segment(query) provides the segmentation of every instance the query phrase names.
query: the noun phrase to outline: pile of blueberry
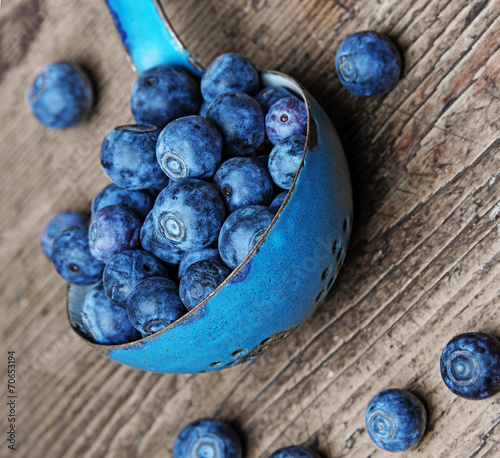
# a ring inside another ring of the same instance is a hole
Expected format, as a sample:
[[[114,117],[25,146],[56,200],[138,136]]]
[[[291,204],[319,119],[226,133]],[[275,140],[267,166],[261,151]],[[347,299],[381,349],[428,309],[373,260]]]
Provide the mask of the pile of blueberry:
[[[100,155],[102,167],[113,183],[102,190],[92,202],[90,222],[87,226],[81,216],[70,213],[56,215],[41,234],[44,249],[59,274],[69,282],[81,285],[97,285],[85,296],[82,306],[82,320],[89,335],[99,344],[122,344],[158,332],[178,319],[210,295],[247,255],[268,227],[291,187],[299,168],[305,148],[308,118],[306,103],[283,87],[266,87],[259,90],[259,76],[252,63],[241,55],[230,53],[218,56],[202,76],[201,84],[186,70],[173,66],[162,65],[139,74],[132,90],[130,104],[136,124],[116,127],[103,140]],[[45,68],[35,82],[37,107],[45,100],[50,108],[57,91],[51,85],[61,77],[60,63]]]

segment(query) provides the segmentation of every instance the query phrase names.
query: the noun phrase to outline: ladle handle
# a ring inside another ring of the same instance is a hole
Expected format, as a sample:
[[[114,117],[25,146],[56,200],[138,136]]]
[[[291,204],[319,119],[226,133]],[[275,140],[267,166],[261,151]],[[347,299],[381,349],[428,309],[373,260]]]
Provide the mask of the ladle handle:
[[[190,54],[178,37],[165,16],[161,6],[157,0],[104,0],[109,10],[129,56],[133,68],[140,73],[158,65],[174,65],[181,66],[194,73],[199,75],[203,72],[203,68]]]

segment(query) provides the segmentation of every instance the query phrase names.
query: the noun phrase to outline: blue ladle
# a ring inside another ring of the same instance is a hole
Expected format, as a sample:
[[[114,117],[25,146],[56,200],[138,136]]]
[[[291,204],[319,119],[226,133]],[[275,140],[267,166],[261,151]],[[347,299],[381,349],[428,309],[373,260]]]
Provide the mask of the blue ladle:
[[[272,71],[260,72],[261,86],[284,86],[305,101],[309,115],[306,146],[298,174],[284,202],[267,230],[245,259],[213,293],[183,317],[158,333],[134,342],[120,345],[94,344],[81,325],[80,308],[84,295],[90,288],[70,284],[68,295],[68,313],[71,326],[84,341],[104,356],[125,364],[149,371],[167,373],[192,373],[214,371],[230,367],[253,359],[282,341],[300,326],[318,306],[331,287],[344,260],[352,226],[352,194],[348,167],[340,141],[329,119],[319,105],[301,85],[288,75]],[[153,0],[105,0],[134,67],[140,72],[160,64],[169,64],[181,66],[196,74],[202,74],[203,69],[183,46],[165,17],[159,4]]]

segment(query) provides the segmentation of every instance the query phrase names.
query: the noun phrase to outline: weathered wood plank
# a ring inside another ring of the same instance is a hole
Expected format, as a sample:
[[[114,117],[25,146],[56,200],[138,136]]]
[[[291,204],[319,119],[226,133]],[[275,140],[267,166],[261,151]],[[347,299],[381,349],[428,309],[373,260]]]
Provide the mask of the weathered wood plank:
[[[176,31],[204,66],[223,51],[245,53],[258,67],[281,70],[299,79],[323,105],[339,131],[351,169],[355,198],[354,231],[345,264],[330,295],[310,319],[282,345],[249,364],[218,373],[195,375],[163,375],[143,373],[104,359],[83,344],[68,327],[64,308],[66,287],[42,255],[38,240],[41,228],[54,213],[67,210],[88,211],[89,202],[108,181],[98,162],[101,140],[116,125],[133,122],[128,97],[134,78],[102,1],[22,0],[2,3],[0,14],[0,135],[2,215],[0,219],[0,255],[4,263],[1,282],[0,339],[2,350],[14,349],[19,358],[19,455],[29,457],[168,456],[181,426],[195,419],[211,415],[234,424],[241,432],[248,458],[265,457],[280,446],[296,443],[312,444],[327,457],[387,456],[372,444],[364,427],[364,411],[371,397],[383,388],[396,387],[409,388],[424,400],[429,412],[429,428],[419,448],[403,456],[496,456],[499,452],[498,397],[475,403],[454,397],[441,382],[438,357],[449,338],[462,331],[480,330],[500,336],[500,219],[500,144],[499,135],[500,3],[495,1],[401,0],[286,1],[169,0],[162,3]],[[35,122],[25,104],[25,93],[37,69],[48,62],[65,59],[82,64],[93,73],[99,97],[92,117],[74,130],[52,131]],[[364,29],[375,29],[390,35],[404,54],[403,78],[389,94],[373,99],[357,99],[342,88],[334,72],[335,50],[346,35]]]

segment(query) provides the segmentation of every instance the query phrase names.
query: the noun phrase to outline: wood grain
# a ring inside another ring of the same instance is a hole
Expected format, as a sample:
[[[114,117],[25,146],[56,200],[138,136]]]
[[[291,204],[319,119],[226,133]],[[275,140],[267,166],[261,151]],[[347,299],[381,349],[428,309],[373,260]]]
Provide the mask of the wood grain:
[[[217,373],[194,375],[162,375],[142,372],[105,359],[86,346],[69,329],[64,308],[66,286],[44,257],[39,246],[39,231],[54,213],[71,210],[87,212],[92,198],[108,183],[98,161],[101,140],[116,125],[133,122],[129,107],[129,92],[135,77],[127,63],[119,39],[102,1],[23,0],[2,3],[0,14],[0,133],[2,217],[0,221],[0,256],[3,261],[0,318],[2,351],[15,350],[17,358],[18,424],[17,457],[170,457],[174,439],[184,425],[200,417],[216,417],[232,424],[241,433],[247,458],[267,457],[277,448],[294,443],[312,445],[324,458],[391,456],[372,445],[364,426],[364,412],[370,399],[380,390],[391,387],[410,389],[425,402],[429,417],[427,432],[418,448],[399,456],[446,457],[500,457],[500,397],[473,403],[452,395],[441,381],[438,358],[446,342],[456,333],[478,330],[500,336],[500,137],[500,2],[459,0],[378,0],[322,0],[275,2],[268,0],[161,1],[175,29],[203,66],[224,51],[245,53],[260,69],[275,69],[288,73],[304,84],[330,115],[341,137],[351,169],[355,202],[353,234],[347,258],[330,295],[312,317],[281,345],[250,363]],[[24,98],[38,67],[56,60],[69,60],[86,66],[94,76],[99,97],[92,116],[77,128],[57,132],[43,127],[31,115]],[[390,35],[403,54],[404,68],[401,80],[389,94],[372,99],[357,99],[342,88],[334,72],[335,49],[347,35],[370,28]],[[5,431],[7,408],[3,401],[0,416]],[[10,453],[3,442],[0,457]],[[5,400],[6,384],[0,390]]]

